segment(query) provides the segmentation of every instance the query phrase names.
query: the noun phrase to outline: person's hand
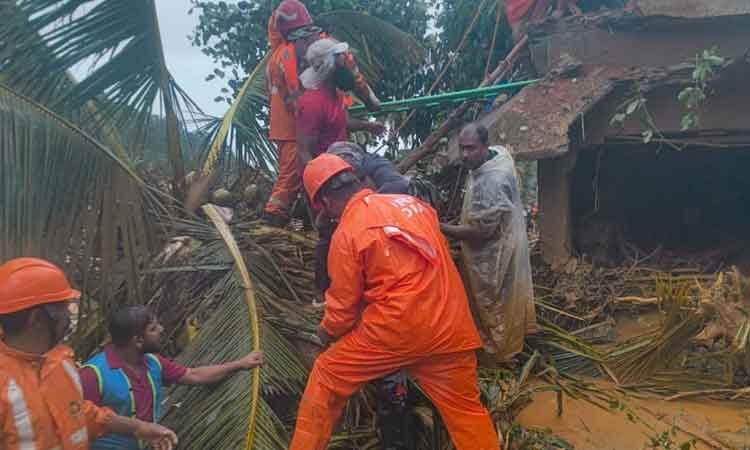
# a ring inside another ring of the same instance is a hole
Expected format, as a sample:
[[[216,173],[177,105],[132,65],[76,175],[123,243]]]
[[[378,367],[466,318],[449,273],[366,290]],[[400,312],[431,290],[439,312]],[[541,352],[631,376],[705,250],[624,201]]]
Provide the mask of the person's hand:
[[[376,136],[381,136],[385,133],[386,129],[385,125],[379,122],[369,122],[368,125],[368,131],[372,134]]]
[[[178,439],[175,433],[171,430],[163,426],[153,423],[140,421],[134,433],[136,439],[147,442],[153,450],[171,450],[178,444]]]
[[[239,369],[249,370],[260,366],[264,364],[264,355],[262,351],[255,351],[250,353],[238,361]]]

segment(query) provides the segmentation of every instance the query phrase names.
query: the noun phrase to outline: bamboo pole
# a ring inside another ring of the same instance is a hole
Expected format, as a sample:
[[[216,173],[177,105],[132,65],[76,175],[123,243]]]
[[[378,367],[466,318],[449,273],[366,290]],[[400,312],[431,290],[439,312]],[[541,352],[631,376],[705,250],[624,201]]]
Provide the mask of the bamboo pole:
[[[470,102],[465,102],[452,112],[442,125],[436,130],[424,141],[420,147],[406,156],[397,166],[401,173],[405,173],[415,164],[422,159],[435,151],[435,145],[454,128],[460,123],[463,115],[469,107]],[[504,60],[500,62],[493,72],[486,78],[482,82],[478,87],[482,88],[495,83],[499,80],[512,65],[512,63],[521,51],[528,44],[528,37],[524,36],[514,47]]]

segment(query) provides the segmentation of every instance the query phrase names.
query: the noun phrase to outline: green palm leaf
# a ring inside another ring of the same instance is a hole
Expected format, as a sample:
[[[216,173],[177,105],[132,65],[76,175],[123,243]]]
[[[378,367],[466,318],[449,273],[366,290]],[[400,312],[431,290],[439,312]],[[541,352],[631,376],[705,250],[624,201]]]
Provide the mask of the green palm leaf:
[[[402,67],[423,62],[425,55],[425,50],[419,43],[416,37],[383,20],[371,15],[359,12],[347,10],[341,10],[322,14],[316,17],[316,23],[320,24],[325,28],[331,30],[331,34],[338,40],[348,42],[357,56],[358,65],[368,80],[375,83],[382,78],[388,68]]]
[[[46,46],[38,33],[32,32],[28,24],[23,29],[26,34],[24,47],[34,50],[26,55],[17,51],[17,46],[11,41],[0,42],[0,82],[17,92],[43,105],[51,105],[60,104],[62,99],[66,98],[78,82],[70,71],[58,72],[50,72],[49,68],[57,64],[55,56]],[[129,161],[130,157],[124,147],[118,131],[111,123],[103,120],[96,102],[91,99],[81,108],[70,110],[55,110],[59,113],[113,150],[122,161]],[[0,19],[5,23],[11,23],[12,17],[21,22],[23,17],[16,7],[15,2],[0,3]]]
[[[268,54],[255,68],[246,79],[223,118],[212,125],[213,131],[210,145],[206,154],[202,170],[204,176],[209,175],[216,167],[223,155],[233,155],[235,160],[250,164],[270,172],[276,163],[276,157],[267,137],[266,130],[261,127],[258,121],[258,115],[267,104],[267,94],[265,88],[265,70],[268,58]]]
[[[241,162],[236,167],[248,164],[270,171],[276,164],[276,155],[267,137],[264,120],[268,104],[265,80],[266,68],[269,56],[268,55],[251,71],[228,110],[220,121],[211,122],[207,127],[212,136],[210,144],[207,149],[202,171],[204,176],[209,175],[221,160]],[[332,29],[334,37],[343,41],[348,41],[357,55],[360,68],[371,82],[376,82],[384,75],[384,68],[391,64],[403,65],[421,62],[424,57],[424,51],[415,37],[382,20],[370,15],[354,11],[333,11],[320,16],[315,19],[327,28]]]
[[[236,241],[229,228],[213,205],[204,205],[203,210],[213,222],[229,251],[234,261],[236,271],[239,276],[246,304],[252,338],[252,350],[260,350],[260,335],[259,322],[254,289],[248,270]],[[255,423],[259,399],[260,387],[260,369],[257,368],[251,371],[251,395],[245,448],[249,450],[253,445],[255,430]]]
[[[113,275],[131,272],[138,269],[138,263],[149,255],[155,239],[146,216],[147,207],[158,205],[158,200],[126,162],[74,124],[5,86],[0,85],[0,206],[0,261],[20,256],[35,256],[47,258],[58,263],[94,297],[85,296],[81,306],[83,315],[96,306],[95,297],[110,298]],[[130,292],[137,296],[136,276],[129,278]],[[130,260],[131,264],[121,267],[124,260]]]
[[[256,347],[258,339],[266,356],[267,366],[261,371],[262,396],[257,396],[258,385],[252,373],[241,371],[219,385],[211,387],[177,387],[170,392],[162,422],[176,431],[181,438],[181,448],[195,450],[209,448],[246,449],[280,450],[286,448],[289,440],[281,420],[269,406],[268,401],[276,397],[286,398],[299,396],[307,377],[307,370],[288,341],[267,323],[263,323],[260,331],[254,325],[254,303],[248,299],[257,295],[260,305],[267,303],[269,294],[268,286],[263,277],[257,275],[260,266],[268,263],[261,258],[254,258],[252,283],[239,248],[227,226],[216,217],[211,205],[203,208],[214,222],[222,240],[216,240],[216,231],[198,222],[185,223],[185,229],[191,236],[204,240],[201,246],[192,253],[192,267],[206,263],[215,264],[233,261],[237,271],[230,270],[210,284],[204,284],[196,299],[202,305],[212,304],[214,309],[196,337],[178,359],[187,366],[207,365],[237,359]],[[178,286],[191,286],[190,282],[182,280]],[[240,244],[244,247],[247,243],[246,237]],[[206,279],[198,273],[195,279]],[[191,298],[195,299],[196,293],[191,291]],[[191,409],[188,415],[184,408]],[[256,420],[253,411],[258,411]]]
[[[185,450],[222,449],[245,449],[251,420],[249,404],[253,403],[259,407],[255,431],[255,449],[278,450],[285,449],[288,440],[280,420],[273,412],[263,398],[255,398],[251,389],[253,375],[248,371],[237,373],[219,385],[202,387],[179,386],[171,390],[168,396],[162,423],[176,431],[181,441],[180,448]],[[188,366],[199,366],[232,360],[242,357],[253,348],[253,336],[247,304],[244,298],[242,285],[233,272],[228,272],[226,282],[216,283],[224,287],[218,293],[221,306],[201,328],[199,333],[178,360]],[[270,352],[266,355],[269,366],[280,362],[273,359],[274,353]]]
[[[180,145],[182,111],[198,111],[197,107],[177,85],[166,67],[154,0],[15,0],[15,8],[5,7],[1,10],[8,19],[0,31],[0,42],[10,43],[2,48],[3,72],[11,73],[15,82],[24,72],[48,92],[53,92],[51,86],[66,88],[60,84],[66,71],[77,66],[88,64],[94,69],[89,75],[70,88],[65,96],[55,95],[56,101],[48,105],[57,112],[79,109],[90,101],[98,101],[98,119],[113,121],[120,130],[124,125],[133,126],[144,139],[157,105],[163,110],[167,124],[166,134],[169,159],[173,169],[175,192],[181,195],[184,181],[184,170]]]

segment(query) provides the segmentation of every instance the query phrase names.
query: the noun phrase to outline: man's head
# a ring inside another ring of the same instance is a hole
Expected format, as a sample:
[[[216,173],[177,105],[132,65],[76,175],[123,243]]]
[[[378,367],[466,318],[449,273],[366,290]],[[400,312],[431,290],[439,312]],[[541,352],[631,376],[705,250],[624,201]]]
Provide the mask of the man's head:
[[[474,124],[470,124],[463,128],[459,135],[458,143],[460,148],[462,161],[464,166],[472,170],[476,169],[482,165],[487,159],[489,154],[489,143],[488,130],[482,125]]]
[[[63,340],[70,326],[70,318],[75,306],[72,302],[80,297],[80,292],[71,288],[63,272],[56,266],[47,261],[35,258],[17,258],[0,266],[0,325],[5,336],[23,344],[25,348],[34,349],[41,353],[48,351]]]
[[[332,154],[324,153],[311,161],[307,166],[303,174],[303,181],[308,195],[314,206],[323,208],[328,217],[339,218],[352,196],[364,188],[363,184],[354,173],[352,167],[341,158]]]
[[[152,353],[160,351],[161,336],[163,329],[155,313],[145,306],[131,306],[117,309],[110,315],[109,322],[109,330],[112,342],[117,347],[124,348],[131,347],[136,349],[143,353]]]
[[[345,55],[349,48],[347,43],[343,42],[338,42],[329,38],[317,40],[308,47],[306,54],[306,60],[309,66],[300,76],[300,80],[305,88],[310,89],[316,89],[324,85],[332,85],[344,91],[349,91],[353,89],[355,85],[355,76],[347,66],[346,68]]]

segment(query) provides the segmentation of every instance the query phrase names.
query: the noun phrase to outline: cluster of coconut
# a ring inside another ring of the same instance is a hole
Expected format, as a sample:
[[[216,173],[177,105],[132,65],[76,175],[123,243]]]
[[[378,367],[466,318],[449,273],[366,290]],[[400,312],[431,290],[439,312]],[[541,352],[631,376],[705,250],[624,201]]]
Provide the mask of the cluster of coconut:
[[[257,184],[249,184],[243,191],[241,196],[236,195],[234,194],[224,187],[217,188],[210,193],[208,200],[214,204],[225,207],[230,207],[241,201],[253,204],[257,199],[259,191]],[[185,178],[185,183],[188,188],[199,179],[199,175],[194,171],[190,171]]]

